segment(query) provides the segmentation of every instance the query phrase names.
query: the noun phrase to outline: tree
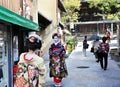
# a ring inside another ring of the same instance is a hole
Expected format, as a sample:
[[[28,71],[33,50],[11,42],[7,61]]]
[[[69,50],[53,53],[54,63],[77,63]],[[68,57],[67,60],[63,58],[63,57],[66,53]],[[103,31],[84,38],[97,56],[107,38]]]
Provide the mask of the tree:
[[[65,24],[66,20],[73,22],[76,22],[78,18],[78,12],[80,8],[80,0],[64,0],[64,4],[67,11],[67,14],[66,14],[62,16],[62,22],[64,22]]]
[[[117,3],[117,0],[87,0],[87,1],[90,5],[89,4],[90,8],[95,7],[96,7],[103,13],[98,13],[101,14],[102,14],[105,20],[106,19],[113,20],[114,19],[118,19],[118,14],[117,16],[118,12],[119,8],[120,8],[120,4]]]

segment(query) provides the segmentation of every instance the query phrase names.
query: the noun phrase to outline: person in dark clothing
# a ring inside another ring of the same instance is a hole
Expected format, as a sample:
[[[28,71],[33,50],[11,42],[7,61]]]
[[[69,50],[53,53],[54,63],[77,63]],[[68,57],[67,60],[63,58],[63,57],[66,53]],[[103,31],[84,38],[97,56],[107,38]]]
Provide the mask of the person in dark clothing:
[[[86,55],[86,49],[88,49],[88,45],[89,46],[87,42],[87,36],[85,36],[83,42],[83,52],[85,57]]]
[[[99,55],[98,55],[100,59],[100,64],[102,69],[106,70],[107,69],[108,61],[108,55],[109,49],[109,45],[110,44],[106,43],[107,38],[105,36],[104,38],[103,36],[102,41],[99,45],[98,49]]]

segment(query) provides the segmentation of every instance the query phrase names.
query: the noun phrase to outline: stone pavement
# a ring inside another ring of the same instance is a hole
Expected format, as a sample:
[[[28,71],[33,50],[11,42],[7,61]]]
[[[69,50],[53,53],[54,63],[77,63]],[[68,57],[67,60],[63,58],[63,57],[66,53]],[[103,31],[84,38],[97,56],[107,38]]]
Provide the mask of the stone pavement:
[[[63,87],[120,87],[120,68],[118,66],[119,63],[116,62],[110,58],[110,55],[109,58],[108,63],[108,67],[106,71],[102,70],[100,66],[100,64],[95,62],[96,60],[93,54],[91,53],[90,52],[91,42],[89,42],[90,45],[88,50],[87,51],[87,57],[84,57],[82,50],[82,44],[83,43],[79,42],[76,48],[66,60],[67,67],[68,69],[68,73],[69,73],[68,77],[63,79]],[[46,84],[47,86],[45,87],[51,87],[53,86],[49,86],[47,85],[51,85],[53,84],[52,79],[53,78],[49,78],[48,72],[47,74],[46,80]],[[49,70],[48,71],[49,73]]]

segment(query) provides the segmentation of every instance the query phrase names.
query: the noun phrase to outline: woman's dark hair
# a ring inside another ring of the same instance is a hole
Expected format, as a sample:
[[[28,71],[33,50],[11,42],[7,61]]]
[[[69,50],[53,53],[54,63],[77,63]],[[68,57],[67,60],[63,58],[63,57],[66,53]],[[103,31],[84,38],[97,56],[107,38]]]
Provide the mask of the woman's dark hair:
[[[36,37],[32,36],[31,37],[27,39],[27,49],[35,51],[36,49],[40,49],[42,45],[42,43],[40,39]]]
[[[53,40],[56,35],[59,39],[59,35],[56,33],[55,32],[52,36],[52,38]]]
[[[104,42],[108,39],[105,37],[106,36],[102,37],[102,41]]]

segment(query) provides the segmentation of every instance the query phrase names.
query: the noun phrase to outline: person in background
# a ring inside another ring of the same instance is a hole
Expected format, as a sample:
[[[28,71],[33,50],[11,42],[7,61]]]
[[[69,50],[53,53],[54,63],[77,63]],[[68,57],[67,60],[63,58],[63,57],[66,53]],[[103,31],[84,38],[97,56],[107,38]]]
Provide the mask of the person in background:
[[[110,43],[110,39],[111,33],[110,35],[110,30],[107,28],[105,36],[107,39],[107,43]]]
[[[98,47],[101,42],[99,41],[100,37],[98,36],[97,36],[95,41],[93,41],[93,43],[92,47],[94,48],[94,52],[93,52],[95,56],[96,60],[97,58],[96,62],[99,62],[98,53]]]
[[[108,57],[109,49],[109,45],[110,44],[106,43],[107,38],[105,37],[103,37],[102,40],[103,41],[99,44],[98,49],[100,61],[101,68],[105,70],[107,69],[108,61]]]
[[[88,56],[86,54],[86,49],[88,49],[88,45],[89,46],[87,42],[87,36],[85,36],[83,42],[83,50],[84,56]]]
[[[49,58],[50,60],[49,65],[50,73],[50,77],[53,77],[53,82],[54,80],[55,87],[62,87],[62,79],[68,75],[67,69],[65,61],[65,56],[64,58],[66,51],[65,53],[65,48],[64,47],[61,43],[59,36],[56,32],[54,35],[53,33],[52,39],[54,39],[54,43],[52,43],[49,49]]]
[[[19,58],[18,66],[20,66],[20,64],[24,64],[22,63],[26,64],[30,65],[29,64],[34,66],[37,67],[38,71],[38,78],[35,80],[39,79],[38,80],[37,82],[39,83],[35,83],[34,79],[36,78],[33,78],[34,84],[36,84],[38,85],[33,87],[43,87],[44,83],[45,85],[46,80],[45,79],[46,73],[46,69],[43,58],[38,56],[39,55],[35,54],[35,52],[36,50],[41,48],[42,44],[41,45],[41,41],[38,37],[34,36],[30,36],[27,41],[27,46],[28,52],[25,52],[20,55],[20,60]],[[21,82],[18,78],[18,81],[16,78],[16,86],[14,87],[24,87],[22,86],[27,87],[31,87],[31,83],[29,83],[29,80],[26,84],[22,84],[24,81],[23,82],[21,78]],[[18,72],[22,73],[24,70],[19,71],[18,69]],[[24,77],[24,78],[28,78],[26,74]],[[29,76],[33,75],[31,70],[31,75]]]

